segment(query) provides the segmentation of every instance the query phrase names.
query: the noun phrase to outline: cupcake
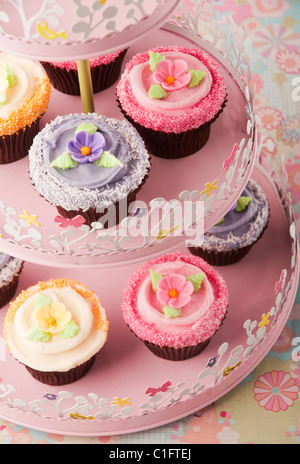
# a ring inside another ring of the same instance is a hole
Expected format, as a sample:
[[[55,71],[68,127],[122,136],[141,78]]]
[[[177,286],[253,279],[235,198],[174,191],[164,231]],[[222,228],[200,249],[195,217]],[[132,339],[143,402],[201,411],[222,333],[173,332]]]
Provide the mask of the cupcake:
[[[26,156],[36,134],[38,133],[40,120],[47,109],[50,97],[51,87],[49,79],[40,64],[30,60],[10,55],[4,53],[0,53],[0,160],[0,164],[7,164],[21,159]]]
[[[250,179],[246,187],[237,201],[226,215],[213,227],[208,232],[204,234],[203,242],[198,246],[196,243],[189,247],[189,251],[193,254],[201,257],[209,263],[213,265],[228,265],[239,261],[249,252],[252,247],[262,236],[268,224],[269,218],[269,207],[267,198],[262,189],[254,180]]]
[[[222,111],[225,104],[226,96],[225,82],[218,63],[206,52],[197,48],[169,47],[160,47],[147,52],[138,54],[128,62],[117,86],[117,97],[120,108],[125,116],[137,129],[144,140],[151,154],[164,158],[181,158],[197,152],[205,145],[209,138],[211,125]]]
[[[147,262],[144,266],[132,274],[125,289],[122,307],[124,320],[132,331],[155,355],[168,360],[184,360],[196,356],[206,348],[211,339],[220,327],[226,315],[228,304],[228,291],[223,278],[202,259],[188,254],[175,253],[165,255]]]
[[[14,296],[18,287],[19,277],[22,271],[24,262],[23,261],[0,252],[0,308],[4,307]]]
[[[106,342],[109,323],[105,311],[96,295],[84,286],[76,282],[65,279],[40,282],[24,291],[11,303],[5,318],[4,333],[6,344],[12,356],[24,366],[37,381],[50,385],[63,385],[75,382],[84,376],[92,368],[96,356]]]
[[[135,201],[137,193],[147,178],[150,165],[149,156],[142,140],[135,129],[127,122],[98,115],[94,114],[72,114],[65,116],[59,116],[42,130],[36,137],[29,154],[30,176],[37,192],[49,202],[55,206],[62,217],[71,219],[80,215],[88,225],[101,219],[104,227],[114,226],[128,214],[130,204]]]
[[[116,82],[120,75],[122,64],[126,54],[127,49],[112,53],[111,54],[89,60],[90,64],[93,88],[93,92],[97,93],[110,87]],[[48,62],[42,61],[41,63],[48,76],[53,87],[59,91],[66,94],[77,96],[81,95],[76,61],[62,61]]]

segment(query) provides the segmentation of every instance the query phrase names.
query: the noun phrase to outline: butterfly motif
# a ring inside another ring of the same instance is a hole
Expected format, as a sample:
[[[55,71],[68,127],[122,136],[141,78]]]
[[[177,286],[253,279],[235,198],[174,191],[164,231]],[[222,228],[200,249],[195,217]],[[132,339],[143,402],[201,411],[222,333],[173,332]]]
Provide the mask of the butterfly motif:
[[[238,144],[235,144],[232,151],[231,155],[224,161],[223,166],[223,171],[227,172],[229,168],[231,163],[233,162],[235,158],[239,147]]]
[[[78,228],[82,226],[86,221],[82,216],[78,215],[71,219],[62,217],[62,216],[59,215],[54,218],[54,222],[58,223],[60,227],[65,228],[72,226]]]
[[[286,277],[286,270],[283,270],[281,273],[280,280],[276,282],[275,288],[275,292],[276,296],[278,295],[282,288]]]
[[[171,382],[167,381],[161,387],[157,388],[148,388],[145,393],[149,395],[151,397],[155,396],[157,393],[162,392],[167,392],[170,386],[171,386]]]

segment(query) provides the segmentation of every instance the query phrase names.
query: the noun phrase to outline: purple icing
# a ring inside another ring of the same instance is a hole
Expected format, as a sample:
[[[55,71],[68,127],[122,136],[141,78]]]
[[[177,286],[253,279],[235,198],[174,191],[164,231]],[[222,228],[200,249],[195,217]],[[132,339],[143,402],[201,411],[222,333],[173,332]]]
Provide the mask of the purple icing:
[[[204,234],[204,241],[200,246],[207,250],[222,251],[226,251],[247,246],[255,242],[262,232],[267,224],[269,216],[269,210],[268,201],[261,187],[254,181],[250,179],[241,196],[251,197],[252,199],[244,211],[239,212],[234,210],[228,212],[223,221],[216,225]]]
[[[101,156],[104,150],[105,146],[105,139],[103,135],[99,132],[94,133],[90,134],[87,132],[83,131],[76,134],[75,139],[70,141],[67,146],[68,150],[72,157],[74,161],[81,164],[92,163],[98,160]],[[82,150],[87,147],[90,151],[90,154],[86,155],[82,155]]]
[[[253,196],[250,190],[246,188],[243,192],[241,196],[251,197],[252,201],[248,204],[245,210],[240,212],[235,211],[235,209],[230,210],[224,217],[224,221],[217,225],[216,225],[209,230],[209,233],[221,238],[226,239],[229,232],[232,232],[233,236],[240,237],[246,233],[249,228],[248,223],[257,216],[258,208],[257,202]]]
[[[113,129],[105,123],[87,115],[84,119],[82,115],[74,115],[74,118],[62,120],[60,124],[55,126],[51,132],[48,132],[44,140],[43,149],[43,156],[45,164],[51,174],[61,182],[80,189],[88,188],[89,189],[96,189],[118,181],[124,177],[131,168],[131,159],[126,142],[121,134]],[[51,163],[64,152],[68,150],[68,143],[75,139],[75,132],[78,126],[84,122],[91,123],[97,126],[98,130],[97,134],[103,138],[105,142],[105,149],[115,156],[122,164],[122,166],[115,166],[111,168],[103,168],[95,165],[91,162],[79,165],[75,168],[65,170],[57,168],[50,167]]]
[[[10,258],[10,256],[6,254],[2,253],[0,253],[0,269],[2,269],[8,262]]]

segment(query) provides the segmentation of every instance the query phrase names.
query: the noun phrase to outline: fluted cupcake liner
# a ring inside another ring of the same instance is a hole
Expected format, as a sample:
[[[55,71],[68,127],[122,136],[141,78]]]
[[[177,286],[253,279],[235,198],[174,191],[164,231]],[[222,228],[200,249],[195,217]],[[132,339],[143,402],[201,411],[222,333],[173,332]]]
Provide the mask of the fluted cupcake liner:
[[[72,383],[80,379],[87,374],[87,373],[92,367],[95,361],[96,355],[95,355],[84,363],[65,372],[59,372],[55,371],[51,372],[44,372],[33,369],[28,366],[25,366],[29,373],[38,381],[45,384],[52,386],[60,386]]]
[[[24,158],[28,155],[29,150],[33,142],[34,137],[36,136],[39,131],[40,127],[40,122],[41,116],[30,126],[28,126],[22,130],[10,135],[0,136],[0,164],[9,164]]]
[[[81,96],[78,74],[78,70],[68,70],[58,67],[51,63],[47,62],[41,62],[41,63],[49,78],[52,86],[57,90],[65,94],[76,96]],[[110,87],[116,82],[120,75],[121,69],[127,50],[128,49],[122,51],[118,57],[109,64],[104,64],[99,66],[91,67],[91,75],[93,87],[93,92],[97,93]]]
[[[22,267],[17,275],[15,275],[12,281],[4,285],[0,290],[0,309],[2,308],[11,301],[15,294],[16,293],[19,281],[19,276],[22,270],[23,266]]]

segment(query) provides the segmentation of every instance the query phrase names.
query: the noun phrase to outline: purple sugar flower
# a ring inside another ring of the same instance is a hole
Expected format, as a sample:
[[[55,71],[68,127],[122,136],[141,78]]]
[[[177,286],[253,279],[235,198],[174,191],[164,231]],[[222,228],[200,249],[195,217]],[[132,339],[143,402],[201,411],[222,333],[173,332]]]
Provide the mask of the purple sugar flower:
[[[73,160],[81,164],[92,163],[98,160],[101,156],[104,150],[105,144],[105,138],[100,132],[96,132],[91,134],[85,131],[82,131],[76,134],[75,140],[68,142],[68,150]]]

